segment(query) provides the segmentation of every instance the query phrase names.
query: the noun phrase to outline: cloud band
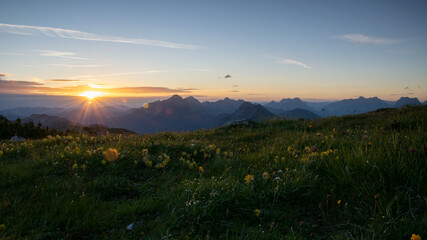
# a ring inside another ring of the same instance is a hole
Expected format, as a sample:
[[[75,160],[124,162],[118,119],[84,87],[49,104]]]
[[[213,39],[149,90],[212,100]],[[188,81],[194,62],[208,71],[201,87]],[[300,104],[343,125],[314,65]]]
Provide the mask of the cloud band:
[[[169,48],[184,49],[196,49],[200,48],[199,46],[186,44],[182,44],[163,41],[145,39],[135,38],[127,38],[111,36],[100,35],[92,33],[85,32],[74,30],[58,28],[23,25],[16,25],[10,24],[0,23],[0,32],[4,32],[13,34],[28,35],[44,35],[50,37],[57,37],[61,38],[82,40],[91,41],[111,42],[120,43],[136,44],[152,46]]]

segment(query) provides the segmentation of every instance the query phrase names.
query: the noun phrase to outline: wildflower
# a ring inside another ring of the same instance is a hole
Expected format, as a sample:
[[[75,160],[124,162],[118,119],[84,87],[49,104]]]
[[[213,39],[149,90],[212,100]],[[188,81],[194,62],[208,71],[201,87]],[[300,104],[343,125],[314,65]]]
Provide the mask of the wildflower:
[[[106,160],[102,160],[102,164],[105,165],[106,165],[107,161]]]
[[[414,234],[412,234],[411,239],[412,240],[421,240],[421,239],[420,235]]]
[[[201,166],[199,166],[198,170],[199,168],[199,172],[203,173],[204,171],[203,167]]]
[[[259,217],[261,213],[261,210],[257,209],[255,209],[254,212],[257,217]]]
[[[86,170],[86,165],[84,164],[80,167],[84,170]]]
[[[342,202],[341,200],[338,200],[337,204],[340,206]]]
[[[152,161],[148,160],[145,160],[144,158],[144,162],[147,167],[151,167],[152,165]]]
[[[116,160],[118,157],[118,153],[116,149],[114,148],[111,148],[107,149],[107,150],[103,152],[105,157],[107,161],[111,162]]]
[[[148,153],[148,149],[143,149],[142,152],[143,155],[147,155]]]
[[[74,165],[72,167],[73,170],[76,170],[78,167],[77,163],[74,163]]]
[[[269,230],[272,231],[275,224],[274,220],[270,225],[270,226]]]
[[[253,181],[254,181],[254,175],[248,175],[243,179],[247,182],[245,183],[249,183]]]
[[[5,224],[0,224],[0,230],[1,230],[5,229]]]
[[[265,171],[262,175],[262,178],[266,181],[268,181],[270,177],[269,173]]]
[[[165,168],[168,163],[169,163],[170,159],[170,157],[168,155],[164,154],[162,156],[161,154],[158,158],[160,159],[158,160],[163,160],[162,162],[158,163],[155,167],[156,169],[160,169]]]

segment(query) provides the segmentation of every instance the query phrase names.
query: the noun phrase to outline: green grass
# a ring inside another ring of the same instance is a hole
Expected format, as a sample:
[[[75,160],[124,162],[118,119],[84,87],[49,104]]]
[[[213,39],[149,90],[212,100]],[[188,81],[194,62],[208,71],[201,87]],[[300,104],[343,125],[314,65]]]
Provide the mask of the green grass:
[[[427,111],[426,107],[409,107],[401,109],[387,109],[361,115],[330,118],[312,121],[275,121],[185,133],[166,133],[136,136],[106,136],[94,137],[82,135],[60,136],[14,143],[6,141],[0,143],[0,239],[236,239],[410,239],[413,233],[427,239]],[[117,149],[119,156],[115,161],[107,162],[103,152],[110,148]],[[254,181],[245,182],[246,175],[254,175]],[[133,230],[125,229],[134,222]],[[256,216],[255,209],[261,210]]]

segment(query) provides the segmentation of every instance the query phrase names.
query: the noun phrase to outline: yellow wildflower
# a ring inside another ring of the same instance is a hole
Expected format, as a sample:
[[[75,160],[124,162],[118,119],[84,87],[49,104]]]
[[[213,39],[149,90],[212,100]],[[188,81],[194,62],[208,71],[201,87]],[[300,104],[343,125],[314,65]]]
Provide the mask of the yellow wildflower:
[[[151,162],[153,161],[148,160],[144,160],[144,162],[147,167],[151,167],[153,163]]]
[[[261,210],[257,209],[255,209],[254,212],[257,217],[259,217],[261,213]]]
[[[249,183],[253,181],[254,181],[254,175],[248,175],[243,179],[247,182],[245,183]]]
[[[143,149],[142,152],[143,155],[148,155],[148,149]]]
[[[74,163],[74,165],[72,167],[73,170],[76,170],[78,168],[78,164],[76,163]]]
[[[110,148],[103,152],[103,153],[107,161],[111,162],[116,160],[118,157],[118,151],[114,148]]]
[[[102,160],[102,164],[105,165],[106,165],[107,161],[106,160]]]
[[[204,171],[204,168],[202,166],[198,166],[200,167],[198,168],[201,173],[205,172]]]
[[[421,240],[421,239],[420,235],[414,234],[412,234],[411,239],[412,240]]]
[[[269,173],[265,171],[264,172],[262,175],[262,178],[266,181],[268,181],[270,177]]]
[[[338,200],[337,204],[340,205],[341,205],[341,202],[343,201],[339,200]]]
[[[0,230],[1,230],[5,229],[5,224],[0,224]]]

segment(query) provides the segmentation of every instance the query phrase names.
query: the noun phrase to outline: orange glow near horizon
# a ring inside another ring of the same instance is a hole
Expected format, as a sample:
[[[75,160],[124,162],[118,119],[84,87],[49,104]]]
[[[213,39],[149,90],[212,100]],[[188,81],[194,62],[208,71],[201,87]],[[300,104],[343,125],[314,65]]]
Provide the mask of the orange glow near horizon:
[[[79,95],[87,98],[89,99],[87,100],[91,100],[97,97],[99,97],[104,95],[107,94],[102,92],[96,91],[86,91],[82,93]]]

